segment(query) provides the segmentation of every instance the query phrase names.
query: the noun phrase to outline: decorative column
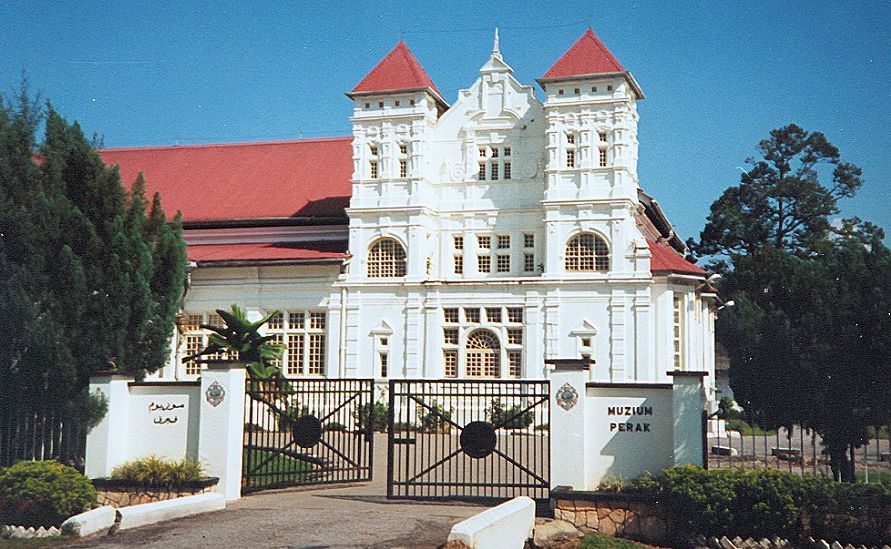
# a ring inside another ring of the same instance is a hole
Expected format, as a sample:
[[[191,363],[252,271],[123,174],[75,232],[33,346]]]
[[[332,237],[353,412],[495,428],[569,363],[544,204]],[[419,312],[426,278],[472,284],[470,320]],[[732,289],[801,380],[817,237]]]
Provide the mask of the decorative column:
[[[102,420],[87,434],[85,461],[85,475],[91,478],[101,478],[108,477],[114,467],[126,461],[128,454],[128,422],[130,417],[129,404],[130,398],[129,383],[136,381],[132,376],[120,374],[112,371],[98,373],[90,378],[89,390],[91,394],[102,393],[107,400],[108,410]]]
[[[243,363],[237,362],[211,364],[203,373],[201,380],[201,397],[198,453],[200,462],[206,466],[208,475],[219,477],[218,492],[223,493],[227,500],[237,500],[241,495],[242,460],[244,437],[244,413],[246,372]]]
[[[704,379],[708,372],[696,371],[671,371],[667,374],[672,377],[673,383],[672,391],[674,454],[674,465],[681,465],[690,464],[704,466],[707,447],[704,414],[706,403],[706,397],[704,387]]]
[[[550,411],[551,418],[549,439],[550,443],[550,480],[552,489],[558,486],[569,487],[575,490],[585,490],[588,457],[585,418],[585,393],[592,359],[545,359],[548,366],[551,392]],[[570,455],[572,459],[554,459],[557,457]]]

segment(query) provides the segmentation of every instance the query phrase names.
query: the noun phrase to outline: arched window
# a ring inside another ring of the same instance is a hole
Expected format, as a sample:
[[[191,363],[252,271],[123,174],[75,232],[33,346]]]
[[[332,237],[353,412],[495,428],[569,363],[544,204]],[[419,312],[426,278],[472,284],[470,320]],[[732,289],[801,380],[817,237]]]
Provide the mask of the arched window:
[[[605,240],[601,237],[592,233],[581,233],[570,240],[566,246],[565,267],[567,271],[585,272],[596,271],[609,271],[609,251]]]
[[[406,274],[406,254],[405,250],[399,242],[392,238],[383,238],[376,241],[369,250],[367,268],[367,276],[370,278],[381,278],[404,277]]]
[[[477,330],[469,335],[465,347],[465,373],[467,377],[500,377],[500,345],[497,337],[493,332],[486,330]]]

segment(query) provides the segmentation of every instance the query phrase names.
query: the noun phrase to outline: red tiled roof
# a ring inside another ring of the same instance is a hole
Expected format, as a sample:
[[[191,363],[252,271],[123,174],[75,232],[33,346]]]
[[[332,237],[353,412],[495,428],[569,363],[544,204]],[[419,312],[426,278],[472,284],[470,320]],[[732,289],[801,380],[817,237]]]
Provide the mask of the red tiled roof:
[[[432,89],[441,100],[443,96],[402,39],[394,49],[378,63],[376,67],[369,72],[352,91],[352,93],[386,92],[393,91],[428,88]]]
[[[707,275],[706,271],[694,264],[688,261],[668,245],[658,243],[651,240],[647,240],[650,249],[651,255],[650,263],[652,272],[669,272],[681,274],[697,275]]]
[[[139,172],[145,173],[147,193],[149,197],[159,190],[166,211],[171,215],[177,210],[182,210],[184,221],[219,221],[239,219],[268,219],[306,217],[331,217],[346,218],[344,209],[349,203],[353,167],[350,137],[293,141],[208,145],[107,149],[98,151],[105,163],[119,165],[122,181],[128,187],[134,182]]]
[[[545,74],[541,79],[567,78],[577,76],[611,73],[619,73],[626,72],[625,69],[594,33],[590,27],[582,36]]]
[[[335,242],[316,241],[314,242],[293,242],[261,243],[189,245],[187,251],[189,260],[200,262],[233,261],[308,260],[333,259],[343,258],[347,256],[345,250],[346,242]]]

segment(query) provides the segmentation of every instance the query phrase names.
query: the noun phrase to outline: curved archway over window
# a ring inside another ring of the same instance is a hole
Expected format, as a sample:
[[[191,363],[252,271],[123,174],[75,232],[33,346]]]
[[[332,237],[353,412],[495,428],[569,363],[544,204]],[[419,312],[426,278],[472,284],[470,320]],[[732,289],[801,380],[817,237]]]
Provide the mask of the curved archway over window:
[[[565,261],[565,270],[570,271],[581,272],[608,271],[610,262],[609,251],[606,241],[601,237],[593,233],[586,232],[577,235],[568,241],[566,248]]]
[[[468,336],[465,348],[465,373],[467,377],[500,377],[500,345],[497,336],[489,330],[476,330]]]
[[[381,278],[404,277],[406,274],[406,252],[402,245],[396,240],[392,238],[381,238],[374,243],[370,248],[368,256],[367,271],[368,278]]]

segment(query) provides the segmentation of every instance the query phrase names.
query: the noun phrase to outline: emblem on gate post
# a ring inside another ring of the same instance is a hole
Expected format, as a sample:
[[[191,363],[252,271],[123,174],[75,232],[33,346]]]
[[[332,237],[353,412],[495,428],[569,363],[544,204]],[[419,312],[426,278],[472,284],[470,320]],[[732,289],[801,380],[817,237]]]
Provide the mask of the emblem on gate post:
[[[225,390],[218,382],[214,381],[206,390],[205,395],[206,400],[211,406],[215,407],[222,403],[225,397]]]
[[[563,409],[568,411],[576,405],[578,401],[578,393],[574,387],[568,383],[566,383],[558,389],[556,396],[556,403]]]

